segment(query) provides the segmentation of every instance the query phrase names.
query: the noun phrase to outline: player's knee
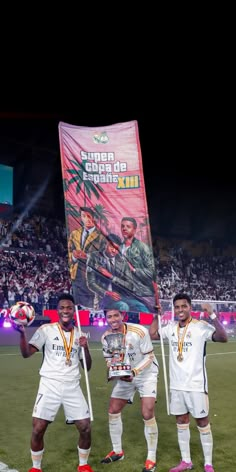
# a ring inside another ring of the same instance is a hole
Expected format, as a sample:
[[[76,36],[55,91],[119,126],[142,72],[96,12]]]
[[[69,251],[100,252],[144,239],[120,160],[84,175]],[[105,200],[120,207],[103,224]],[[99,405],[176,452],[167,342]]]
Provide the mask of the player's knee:
[[[90,422],[87,418],[86,420],[81,420],[83,421],[76,422],[76,425],[78,429],[81,436],[86,435],[90,435],[91,433],[91,427]]]

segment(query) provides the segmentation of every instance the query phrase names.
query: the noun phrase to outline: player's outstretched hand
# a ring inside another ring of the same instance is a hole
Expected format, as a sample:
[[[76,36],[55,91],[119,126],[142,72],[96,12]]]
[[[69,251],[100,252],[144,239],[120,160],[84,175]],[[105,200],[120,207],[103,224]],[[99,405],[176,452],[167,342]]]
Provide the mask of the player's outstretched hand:
[[[158,318],[159,315],[162,316],[164,312],[163,313],[162,308],[160,304],[158,302],[158,304],[154,306],[154,309],[153,318]]]
[[[211,304],[209,303],[202,303],[201,307],[203,311],[207,313],[209,317],[213,312],[213,308]]]
[[[80,335],[79,341],[79,345],[84,348],[87,348],[88,346],[88,340],[86,336],[82,335],[81,337]]]

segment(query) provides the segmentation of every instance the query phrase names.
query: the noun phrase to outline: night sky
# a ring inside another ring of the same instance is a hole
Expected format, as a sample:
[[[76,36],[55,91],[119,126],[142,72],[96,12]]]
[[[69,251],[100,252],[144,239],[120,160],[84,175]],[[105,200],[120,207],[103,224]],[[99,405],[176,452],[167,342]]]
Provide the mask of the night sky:
[[[59,121],[81,126],[102,126],[134,120],[138,121],[147,198],[152,232],[154,236],[173,236],[177,234],[181,237],[188,237],[196,239],[215,238],[236,242],[235,229],[236,201],[236,192],[235,177],[230,160],[230,153],[225,138],[225,133],[219,133],[219,126],[207,125],[208,121],[206,117],[200,123],[186,112],[179,115],[176,106],[168,115],[168,110],[157,112],[151,118],[149,110],[151,103],[127,103],[123,110],[117,98],[117,105],[95,101],[89,108],[75,103],[73,109],[77,111],[43,111],[42,107],[35,111],[8,111],[0,112],[0,163],[10,165],[17,168],[18,180],[15,184],[19,188],[19,177],[25,174],[24,170],[26,166],[34,173],[34,167],[37,171],[40,161],[42,169],[49,161],[53,167],[53,185],[60,215],[64,219],[64,211],[62,190],[58,132]],[[20,198],[18,193],[15,188],[16,198]]]

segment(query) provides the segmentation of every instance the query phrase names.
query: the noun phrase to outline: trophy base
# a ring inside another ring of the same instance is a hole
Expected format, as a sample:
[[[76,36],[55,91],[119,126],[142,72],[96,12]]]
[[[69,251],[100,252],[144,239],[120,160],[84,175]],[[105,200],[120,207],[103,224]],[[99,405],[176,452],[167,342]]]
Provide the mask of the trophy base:
[[[108,378],[109,380],[114,379],[119,379],[119,377],[123,377],[125,376],[130,377],[131,375],[131,366],[123,363],[118,363],[111,365],[109,368],[108,374]]]

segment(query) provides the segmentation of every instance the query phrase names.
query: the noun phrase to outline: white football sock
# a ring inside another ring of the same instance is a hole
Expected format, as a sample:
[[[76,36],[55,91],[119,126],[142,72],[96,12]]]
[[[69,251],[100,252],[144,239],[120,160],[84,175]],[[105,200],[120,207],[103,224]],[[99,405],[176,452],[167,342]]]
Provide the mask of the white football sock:
[[[122,440],[123,426],[122,422],[121,413],[115,414],[110,414],[109,412],[109,430],[112,444],[113,448],[113,451],[117,453],[121,453],[122,451]]]
[[[84,465],[88,463],[88,460],[91,448],[84,450],[86,449],[82,449],[78,447],[79,464],[80,465]]]
[[[152,418],[148,420],[144,420],[144,434],[146,439],[148,452],[147,453],[147,460],[151,460],[152,462],[156,462],[156,456],[158,440],[158,428],[155,417]]]
[[[43,456],[44,450],[44,449],[40,451],[36,451],[36,452],[31,450],[31,456],[33,468],[40,469],[41,469],[41,464]]]
[[[190,449],[190,434],[189,423],[187,424],[178,424],[177,422],[177,430],[178,442],[181,454],[182,460],[188,463],[191,462]]]
[[[198,429],[200,434],[200,438],[204,455],[205,465],[207,464],[212,465],[212,460],[213,444],[213,440],[210,423],[204,427],[199,427],[198,425]]]

